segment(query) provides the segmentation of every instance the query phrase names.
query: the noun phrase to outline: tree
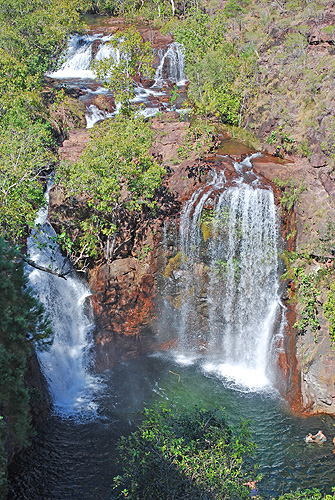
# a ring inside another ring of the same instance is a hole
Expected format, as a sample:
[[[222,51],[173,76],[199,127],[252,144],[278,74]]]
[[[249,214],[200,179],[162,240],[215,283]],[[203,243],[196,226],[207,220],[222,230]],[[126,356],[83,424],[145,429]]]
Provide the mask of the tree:
[[[33,295],[27,286],[27,279],[24,273],[23,263],[18,252],[0,237],[0,441],[0,492],[5,490],[6,483],[4,443],[7,437],[7,431],[11,434],[13,445],[26,446],[32,433],[30,410],[30,402],[29,393],[24,381],[24,375],[28,358],[36,346],[42,346],[49,342],[51,333],[48,321],[45,315],[43,307]]]
[[[0,124],[0,232],[9,241],[19,244],[28,235],[31,228],[34,224],[37,209],[46,203],[43,193],[43,179],[55,160],[54,156],[49,148],[52,140],[47,125],[37,121],[33,123],[28,119],[24,120],[21,116],[21,127],[9,124],[5,127]]]
[[[79,19],[80,0],[32,0],[28,2],[21,0],[0,0],[0,45],[6,52],[21,61],[25,62],[30,74],[42,74],[56,65],[60,54],[65,47],[69,34],[82,26]]]
[[[120,462],[123,468],[122,473],[114,479],[118,498],[128,498],[132,500],[170,500],[174,498],[181,500],[240,499],[249,499],[249,490],[243,484],[248,473],[255,474],[255,467],[248,467],[244,459],[252,454],[255,446],[251,439],[248,424],[243,422],[234,427],[228,424],[224,413],[221,409],[205,410],[198,408],[179,410],[162,405],[145,410],[145,418],[139,429],[127,437],[122,437],[119,443]]]
[[[150,41],[144,42],[139,32],[135,28],[130,27],[119,36],[114,36],[110,43],[114,50],[118,52],[119,56],[115,55],[105,59],[95,62],[93,66],[98,78],[106,81],[105,85],[113,91],[116,102],[122,104],[122,110],[125,114],[129,113],[131,99],[135,97],[134,88],[135,78],[149,77],[155,74],[152,65],[154,56]]]
[[[144,207],[151,209],[155,207],[154,196],[155,189],[160,185],[165,169],[148,153],[152,143],[153,133],[143,117],[133,114],[127,118],[121,115],[116,116],[114,120],[106,120],[92,130],[91,140],[82,155],[79,161],[71,165],[62,165],[58,172],[57,181],[64,189],[67,198],[75,197],[77,201],[73,206],[79,206],[75,216],[75,227],[68,228],[60,235],[71,240],[66,249],[74,256],[97,257],[103,251],[104,241],[116,231],[118,222],[117,218],[118,210],[121,206],[131,212],[139,211]]]
[[[61,52],[66,45],[70,32],[80,28],[79,11],[81,0],[33,0],[26,2],[19,0],[0,0],[0,178],[0,234],[14,244],[22,243],[27,236],[34,222],[37,210],[45,203],[43,192],[46,177],[55,163],[51,128],[47,121],[47,112],[40,95],[42,74],[56,65]]]
[[[199,114],[213,114],[219,117],[222,122],[236,125],[241,123],[240,115],[245,94],[248,87],[255,59],[254,50],[237,47],[229,39],[227,25],[227,18],[225,12],[219,12],[213,18],[199,9],[190,9],[183,21],[171,24],[176,41],[183,45],[185,57],[185,70],[188,81],[189,79],[188,98]]]

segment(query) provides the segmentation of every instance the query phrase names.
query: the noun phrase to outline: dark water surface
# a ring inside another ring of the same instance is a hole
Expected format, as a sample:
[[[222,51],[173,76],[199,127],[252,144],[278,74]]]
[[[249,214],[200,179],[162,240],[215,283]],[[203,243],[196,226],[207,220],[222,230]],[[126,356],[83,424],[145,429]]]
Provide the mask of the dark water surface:
[[[327,493],[335,483],[335,456],[332,451],[332,439],[335,434],[335,421],[330,415],[306,418],[293,417],[284,401],[273,391],[250,393],[244,392],[213,376],[206,375],[200,365],[181,366],[165,355],[145,356],[120,363],[116,369],[103,375],[103,386],[95,402],[98,409],[95,419],[78,422],[53,416],[42,426],[31,447],[11,466],[10,473],[11,484],[9,500],[101,500],[113,498],[111,491],[112,478],[119,472],[115,464],[116,442],[119,436],[129,433],[140,422],[142,408],[158,401],[172,401],[178,405],[198,405],[203,407],[224,406],[230,418],[233,423],[240,418],[251,420],[254,439],[258,446],[256,460],[260,462],[263,478],[259,485],[260,492],[265,496],[278,494],[296,488],[318,487]],[[328,443],[305,445],[304,436],[309,432],[317,432],[321,427],[328,438]]]

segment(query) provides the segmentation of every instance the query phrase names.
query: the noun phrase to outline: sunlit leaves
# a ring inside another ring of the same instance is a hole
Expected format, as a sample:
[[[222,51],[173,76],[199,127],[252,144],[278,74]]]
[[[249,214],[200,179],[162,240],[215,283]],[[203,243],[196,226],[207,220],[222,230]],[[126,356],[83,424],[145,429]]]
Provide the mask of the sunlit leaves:
[[[106,81],[106,86],[113,90],[114,96],[116,101],[122,104],[124,111],[128,111],[130,100],[135,96],[134,91],[134,81],[135,77],[149,77],[153,75],[154,71],[152,65],[154,56],[150,42],[144,42],[140,34],[135,28],[132,27],[122,32],[122,35],[113,37],[110,43],[119,56],[111,57],[95,62],[93,66],[98,78]]]
[[[243,423],[235,427],[228,425],[224,412],[218,409],[206,410],[196,408],[179,410],[163,406],[145,410],[145,419],[139,429],[126,438],[121,438],[119,445],[120,456],[123,467],[122,475],[115,478],[116,489],[119,494],[117,498],[129,497],[144,500],[149,500],[178,498],[186,500],[201,499],[248,499],[249,491],[243,484],[247,469],[244,457],[252,455],[255,445],[251,440],[250,431],[247,424]],[[255,474],[255,467],[251,466],[248,472]]]
[[[223,122],[236,125],[241,123],[241,108],[244,96],[249,83],[249,75],[255,59],[253,50],[245,51],[238,48],[229,39],[225,14],[220,12],[213,18],[199,10],[194,9],[189,11],[188,16],[178,24],[174,23],[173,30],[176,40],[183,45],[185,54],[185,70],[189,82],[188,95],[191,102],[200,114],[216,114]]]
[[[20,0],[0,0],[0,41],[3,49],[25,63],[31,74],[40,74],[46,71],[56,64],[57,59],[67,40],[68,34],[80,26],[78,9],[80,5],[79,0],[32,0],[28,2]]]
[[[37,208],[45,203],[41,181],[41,177],[51,165],[54,158],[48,147],[51,139],[47,127],[37,122],[33,124],[28,122],[26,128],[20,128],[12,126],[5,128],[0,127],[0,229],[3,236],[10,241],[18,243],[25,237],[33,224]]]
[[[63,165],[59,173],[59,180],[65,189],[67,195],[83,199],[87,209],[83,208],[81,212],[78,232],[71,235],[75,240],[73,251],[79,253],[85,248],[86,255],[96,256],[99,251],[99,243],[103,237],[110,236],[116,229],[118,222],[115,217],[117,209],[122,206],[131,211],[140,210],[143,206],[154,208],[153,198],[155,189],[160,185],[162,176],[165,172],[164,168],[157,163],[149,153],[152,142],[153,133],[144,118],[133,115],[127,118],[121,115],[116,116],[115,120],[107,120],[93,129],[91,140],[78,162],[71,165]]]

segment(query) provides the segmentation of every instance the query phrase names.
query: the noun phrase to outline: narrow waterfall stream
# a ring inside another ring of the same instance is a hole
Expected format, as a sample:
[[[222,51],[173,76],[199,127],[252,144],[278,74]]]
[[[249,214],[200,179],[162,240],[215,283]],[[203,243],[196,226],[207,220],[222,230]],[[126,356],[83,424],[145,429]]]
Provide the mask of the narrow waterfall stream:
[[[165,51],[161,49],[159,51],[159,56],[160,62],[156,71],[155,77],[155,81],[154,86],[160,87],[164,82],[164,81],[169,80],[179,86],[186,85],[185,66],[185,61],[184,56],[181,45],[176,42],[172,42]]]
[[[93,340],[91,333],[94,326],[93,321],[93,315],[89,300],[90,292],[86,285],[74,273],[68,274],[66,280],[28,266],[27,271],[30,283],[39,299],[44,305],[50,319],[54,337],[51,347],[38,353],[41,366],[47,380],[55,411],[63,416],[68,417],[88,416],[94,414],[95,407],[92,398],[93,392],[98,386],[98,379],[89,373],[91,351]],[[32,261],[41,266],[47,267],[63,272],[70,270],[71,266],[67,259],[63,257],[59,248],[55,241],[56,233],[47,221],[47,209],[43,209],[39,212],[36,222],[37,227],[32,233],[27,242],[28,253]]]

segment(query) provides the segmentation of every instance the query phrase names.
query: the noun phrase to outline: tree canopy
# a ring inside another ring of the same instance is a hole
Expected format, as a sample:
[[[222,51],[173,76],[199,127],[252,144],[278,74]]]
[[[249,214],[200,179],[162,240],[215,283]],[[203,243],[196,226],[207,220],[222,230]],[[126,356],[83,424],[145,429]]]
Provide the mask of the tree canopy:
[[[24,380],[24,374],[26,370],[27,360],[36,346],[42,346],[49,342],[51,331],[42,305],[33,295],[27,286],[27,279],[24,273],[23,262],[18,252],[10,246],[0,236],[0,494],[6,490],[6,476],[3,444],[9,431],[12,437],[14,445],[27,445],[32,434],[30,407],[30,396]],[[6,428],[3,424],[2,418],[6,423]]]
[[[120,459],[123,469],[122,473],[115,478],[115,489],[118,494],[117,498],[128,498],[134,500],[169,500],[176,497],[180,500],[245,499],[249,499],[249,490],[244,484],[248,474],[254,476],[256,468],[245,461],[246,457],[252,456],[255,446],[251,439],[251,434],[248,424],[243,422],[235,426],[230,425],[222,409],[205,410],[197,407],[178,409],[161,405],[145,411],[145,418],[139,429],[127,437],[122,437],[119,444]]]
[[[84,252],[87,256],[96,257],[102,252],[104,240],[116,230],[118,222],[116,218],[120,205],[130,211],[139,211],[143,207],[154,208],[154,191],[160,184],[165,170],[153,157],[149,151],[152,142],[153,132],[143,118],[134,113],[128,117],[117,115],[114,120],[107,120],[92,130],[91,140],[78,161],[72,164],[63,164],[58,171],[58,182],[64,187],[66,198],[76,197],[82,200],[82,205],[76,213],[74,225],[68,233],[71,243],[71,253],[77,256]]]

